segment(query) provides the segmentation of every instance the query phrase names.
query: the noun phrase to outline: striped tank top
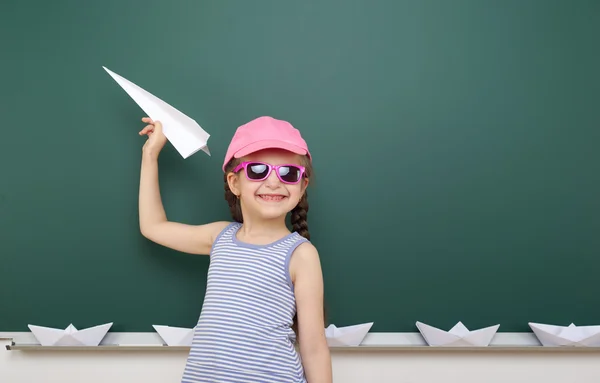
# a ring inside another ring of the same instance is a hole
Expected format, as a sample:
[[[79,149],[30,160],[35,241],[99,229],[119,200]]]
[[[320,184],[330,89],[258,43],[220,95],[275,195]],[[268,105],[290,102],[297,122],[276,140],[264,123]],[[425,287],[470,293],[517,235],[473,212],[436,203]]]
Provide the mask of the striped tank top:
[[[292,252],[307,239],[294,232],[279,240],[267,245],[255,245],[239,241],[236,235],[242,224],[235,222],[228,225],[216,239],[211,250],[205,297],[198,323],[195,327],[192,345],[183,374],[182,383],[220,382],[225,383],[306,383],[300,358],[295,347],[295,334],[291,327],[296,310],[295,298],[289,272],[289,263]]]

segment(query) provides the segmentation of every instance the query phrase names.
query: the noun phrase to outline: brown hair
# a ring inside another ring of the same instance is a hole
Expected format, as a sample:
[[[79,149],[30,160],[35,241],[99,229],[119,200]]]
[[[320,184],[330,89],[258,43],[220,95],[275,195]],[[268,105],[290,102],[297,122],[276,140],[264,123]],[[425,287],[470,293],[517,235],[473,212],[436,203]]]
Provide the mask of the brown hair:
[[[297,205],[292,209],[290,218],[293,230],[310,241],[310,236],[308,228],[307,217],[309,207],[306,189]],[[224,183],[224,196],[229,206],[231,215],[233,220],[239,223],[243,223],[243,215],[241,209],[241,204],[239,198],[230,190],[227,178],[227,174],[232,171],[235,166],[239,163],[238,159],[234,158],[225,166]],[[312,164],[306,156],[302,156],[302,165],[306,167],[305,177],[311,180],[313,173]],[[297,315],[294,315],[292,329],[298,335]],[[326,317],[325,311],[324,316]]]

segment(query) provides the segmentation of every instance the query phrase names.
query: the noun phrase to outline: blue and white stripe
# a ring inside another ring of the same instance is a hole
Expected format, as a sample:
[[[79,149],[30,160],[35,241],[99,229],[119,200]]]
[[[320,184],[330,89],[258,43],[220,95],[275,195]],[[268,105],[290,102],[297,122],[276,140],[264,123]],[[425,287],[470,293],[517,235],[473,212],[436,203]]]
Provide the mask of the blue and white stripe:
[[[199,320],[195,329],[193,342],[183,375],[182,383],[224,382],[291,383],[306,383],[300,358],[294,346],[295,335],[291,327],[296,310],[293,288],[289,274],[289,261],[292,253],[299,245],[307,240],[297,233],[293,233],[271,244],[262,246],[245,243],[237,239],[236,235],[242,224],[234,222],[226,227],[216,239],[211,253],[206,292]]]

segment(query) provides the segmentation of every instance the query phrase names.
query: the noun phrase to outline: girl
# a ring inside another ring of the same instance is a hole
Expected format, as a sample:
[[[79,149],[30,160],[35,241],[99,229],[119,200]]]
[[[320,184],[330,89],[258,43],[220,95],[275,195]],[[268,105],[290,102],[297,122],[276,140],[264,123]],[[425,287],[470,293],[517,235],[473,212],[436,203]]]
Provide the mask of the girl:
[[[158,156],[166,141],[161,124],[146,117],[142,119],[147,125],[138,134],[149,136],[143,147],[139,196],[140,231],[145,237],[159,244],[185,253],[210,255],[206,294],[182,378],[184,383],[223,382],[332,383],[331,359],[324,332],[323,293],[323,280],[318,252],[310,241],[306,219],[308,207],[306,191],[312,173],[311,156],[305,141],[290,123],[269,117],[260,117],[237,128],[227,151],[223,165],[225,196],[231,211],[233,222],[216,222],[196,226],[168,221],[161,201],[158,178]],[[286,228],[286,217],[291,211],[293,233]]]

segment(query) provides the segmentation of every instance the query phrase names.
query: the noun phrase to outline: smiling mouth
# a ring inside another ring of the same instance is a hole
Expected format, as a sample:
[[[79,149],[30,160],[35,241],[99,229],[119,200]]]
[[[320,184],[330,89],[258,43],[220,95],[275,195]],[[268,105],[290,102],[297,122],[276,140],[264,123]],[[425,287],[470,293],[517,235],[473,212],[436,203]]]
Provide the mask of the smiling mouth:
[[[262,200],[270,202],[278,202],[283,201],[286,197],[282,195],[265,194],[261,194],[257,196]]]

